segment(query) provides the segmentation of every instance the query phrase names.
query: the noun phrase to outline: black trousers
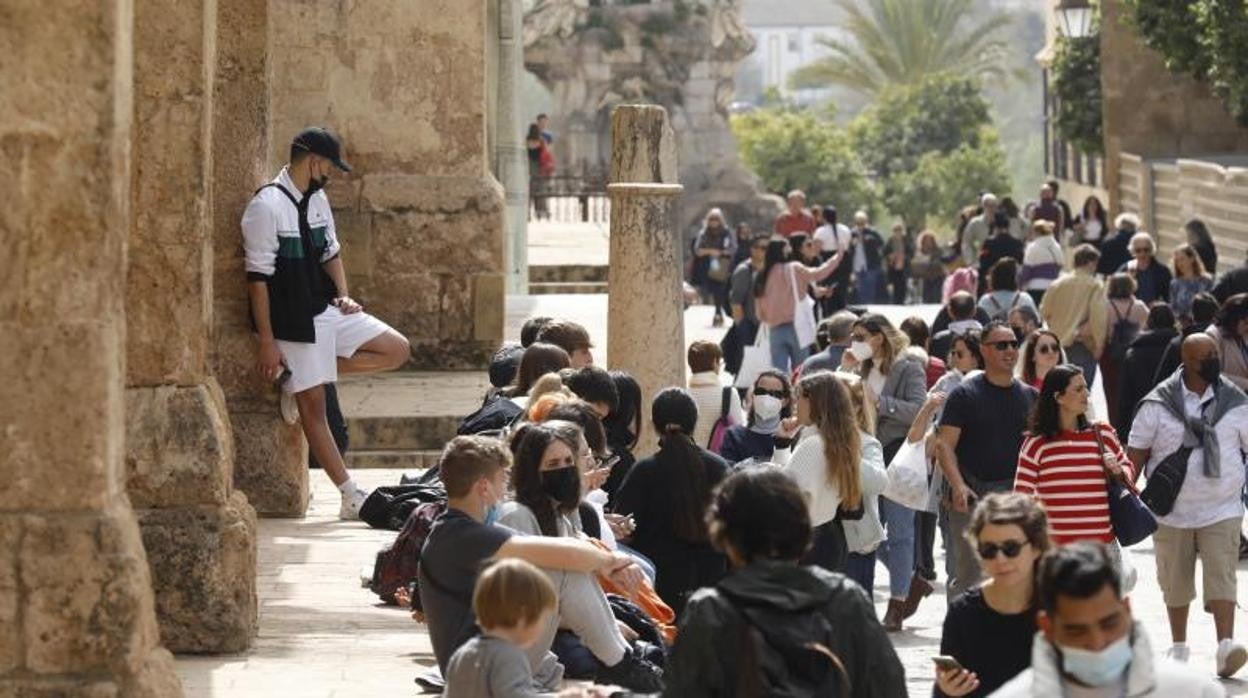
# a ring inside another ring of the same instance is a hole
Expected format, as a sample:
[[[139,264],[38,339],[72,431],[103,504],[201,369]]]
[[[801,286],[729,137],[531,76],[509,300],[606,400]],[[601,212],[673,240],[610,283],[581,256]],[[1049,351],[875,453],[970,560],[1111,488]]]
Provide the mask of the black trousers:
[[[935,537],[938,526],[938,515],[933,512],[926,512],[920,511],[915,514],[916,518],[915,527],[916,534],[915,557],[915,574],[931,582],[936,579],[936,574],[934,556],[934,545]]]
[[[813,536],[811,548],[801,560],[801,564],[812,565],[817,565],[829,571],[843,572],[848,555],[848,549],[843,527],[840,521],[834,520],[813,528]]]

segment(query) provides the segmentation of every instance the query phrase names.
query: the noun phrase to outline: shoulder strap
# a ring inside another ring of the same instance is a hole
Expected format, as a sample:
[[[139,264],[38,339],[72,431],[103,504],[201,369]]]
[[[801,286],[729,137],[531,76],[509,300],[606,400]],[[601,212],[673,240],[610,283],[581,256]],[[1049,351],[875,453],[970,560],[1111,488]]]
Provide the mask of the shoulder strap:
[[[721,399],[721,404],[720,419],[726,419],[729,413],[731,396],[734,389],[732,386],[724,386],[722,390]]]
[[[275,182],[271,182],[262,186],[256,190],[255,194],[258,194],[265,189],[270,188],[275,188],[279,190],[298,208],[300,207],[299,200],[287,189],[282,184]]]
[[[1021,291],[1016,291],[1012,302],[1010,307],[1013,308],[1017,307],[1018,304],[1021,299]]]

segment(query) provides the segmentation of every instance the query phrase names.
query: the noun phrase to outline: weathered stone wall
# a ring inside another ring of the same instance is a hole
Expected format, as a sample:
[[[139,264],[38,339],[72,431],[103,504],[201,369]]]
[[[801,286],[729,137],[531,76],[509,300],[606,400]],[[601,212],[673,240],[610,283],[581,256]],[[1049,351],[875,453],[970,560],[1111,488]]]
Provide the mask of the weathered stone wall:
[[[160,648],[147,560],[136,520],[125,495],[124,436],[126,333],[126,242],[131,228],[132,6],[128,0],[50,1],[5,4],[0,23],[0,96],[0,150],[10,192],[7,212],[0,219],[0,243],[6,251],[0,266],[0,352],[13,359],[0,367],[0,381],[8,398],[0,401],[0,598],[0,696],[112,696],[168,698],[182,695],[169,652]]]
[[[133,219],[130,232],[126,292],[127,343],[126,437],[127,491],[137,511],[149,560],[164,645],[176,652],[232,652],[246,649],[257,631],[255,513],[242,494],[233,492],[233,442],[226,416],[224,397],[209,369],[212,325],[211,154],[217,0],[189,0],[171,5],[160,0],[135,0],[134,79]]]
[[[269,51],[272,64],[270,165],[274,170],[286,161],[289,141],[303,126],[327,125],[341,137],[354,173],[336,175],[329,190],[352,296],[412,341],[412,367],[466,368],[483,366],[502,337],[504,290],[503,190],[488,172],[485,115],[486,0],[377,0],[367,3],[314,3],[301,0],[272,0],[270,11],[283,18],[281,31],[271,32]]]
[[[254,191],[277,173],[268,166],[268,0],[221,0],[217,10],[213,129],[222,136],[213,140],[211,157],[212,207],[212,307],[214,314],[213,371],[224,393],[235,447],[233,484],[246,495],[258,513],[268,516],[303,516],[310,501],[306,447],[299,425],[287,425],[280,419],[276,387],[258,377],[254,369],[257,347],[251,328],[240,224],[242,214]]]
[[[1144,44],[1131,26],[1123,20],[1122,0],[1102,0],[1100,30],[1105,148],[1105,187],[1111,197],[1108,206],[1113,215],[1120,211],[1119,182],[1122,153],[1132,153],[1145,158],[1162,157],[1184,157],[1248,151],[1248,130],[1238,125],[1207,86],[1189,76],[1172,73],[1164,65],[1160,56]]]

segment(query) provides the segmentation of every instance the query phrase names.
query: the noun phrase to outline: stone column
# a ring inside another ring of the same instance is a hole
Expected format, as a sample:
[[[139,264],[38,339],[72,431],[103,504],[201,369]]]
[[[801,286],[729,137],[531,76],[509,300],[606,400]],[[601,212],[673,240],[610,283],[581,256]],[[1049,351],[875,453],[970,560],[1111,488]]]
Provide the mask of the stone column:
[[[0,690],[2,696],[117,696],[159,698],[182,696],[170,653],[160,648],[148,564],[138,526],[125,493],[124,393],[126,244],[130,217],[131,81],[132,8],[129,0],[51,1],[5,3],[0,32],[5,61],[0,80],[0,147],[9,177],[8,211],[0,220],[0,243],[6,251],[0,266],[0,352],[11,359],[0,365],[0,382],[8,399],[0,400]]]
[[[499,11],[497,121],[497,158],[499,179],[505,190],[505,217],[507,236],[506,253],[507,291],[516,294],[526,294],[528,289],[527,218],[529,199],[528,161],[522,133],[524,127],[518,113],[518,91],[523,64],[522,11],[519,0],[497,0]]]
[[[676,143],[665,109],[656,106],[624,105],[612,111],[612,149],[610,183],[607,187],[611,202],[609,305],[608,318],[608,365],[631,372],[642,389],[642,430],[638,446],[639,456],[653,453],[658,447],[650,417],[650,403],[657,392],[667,386],[685,386],[684,336],[680,236],[677,221],[680,195],[684,187],[677,183]]]
[[[234,449],[223,395],[209,368],[212,324],[211,192],[212,88],[215,56],[216,0],[189,0],[171,5],[161,0],[135,0],[134,34],[133,218],[131,222],[126,282],[126,414],[127,490],[138,516],[150,562],[158,617],[165,646],[176,652],[235,652],[248,648],[257,630],[255,513],[245,496],[232,488]]]
[[[280,417],[276,387],[258,377],[254,370],[257,346],[252,332],[242,250],[240,218],[254,190],[276,175],[268,164],[268,0],[219,0],[217,19],[213,125],[217,135],[211,145],[213,287],[212,302],[214,314],[213,370],[224,392],[235,446],[234,486],[245,493],[257,512],[263,516],[300,517],[305,513],[310,496],[306,445],[299,425],[287,425]]]

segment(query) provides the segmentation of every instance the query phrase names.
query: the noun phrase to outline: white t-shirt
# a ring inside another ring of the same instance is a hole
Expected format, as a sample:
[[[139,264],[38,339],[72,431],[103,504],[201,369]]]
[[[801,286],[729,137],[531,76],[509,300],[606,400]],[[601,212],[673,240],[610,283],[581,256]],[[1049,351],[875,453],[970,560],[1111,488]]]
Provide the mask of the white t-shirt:
[[[848,249],[852,241],[852,233],[848,226],[838,223],[834,234],[831,224],[826,224],[818,227],[813,234],[814,239],[820,244],[821,251],[827,253],[833,253],[841,248]]]
[[[1245,480],[1245,469],[1241,450],[1248,450],[1248,406],[1241,405],[1227,412],[1215,427],[1221,456],[1220,475],[1217,479],[1205,476],[1203,448],[1196,448],[1191,453],[1185,478],[1170,515],[1157,517],[1159,522],[1171,527],[1189,529],[1200,528],[1229,519],[1242,517],[1244,510],[1239,496]],[[1131,428],[1127,444],[1132,448],[1152,450],[1146,466],[1146,475],[1151,475],[1162,460],[1181,446],[1185,427],[1162,405],[1154,401],[1142,403]],[[1199,396],[1183,387],[1185,409],[1190,417],[1199,415],[1201,405],[1213,399],[1211,388]]]
[[[1084,222],[1084,232],[1083,236],[1085,240],[1100,240],[1103,233],[1102,225],[1098,218],[1091,218]]]
[[[807,500],[812,527],[827,523],[835,517],[842,496],[836,486],[829,480],[822,439],[813,429],[809,429],[812,433],[804,438],[794,447],[785,469],[795,481]]]

